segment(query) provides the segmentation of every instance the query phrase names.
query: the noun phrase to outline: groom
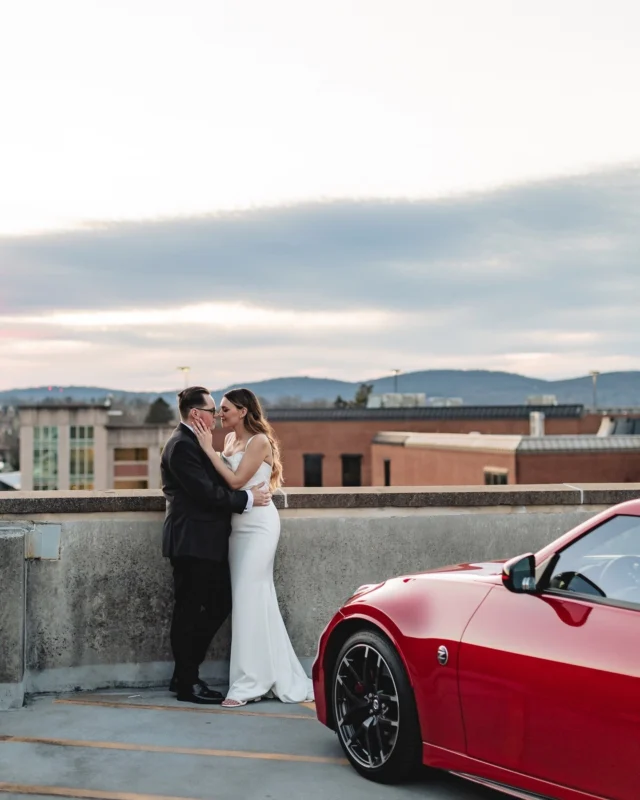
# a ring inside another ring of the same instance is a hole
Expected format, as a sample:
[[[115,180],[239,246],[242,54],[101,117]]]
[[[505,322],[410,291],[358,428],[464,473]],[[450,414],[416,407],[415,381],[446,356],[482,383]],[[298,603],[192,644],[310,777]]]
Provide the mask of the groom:
[[[170,635],[175,664],[170,690],[177,692],[177,700],[201,704],[220,704],[223,698],[220,693],[212,690],[199,677],[199,670],[213,637],[229,614],[231,607],[231,590],[228,560],[228,541],[231,530],[231,513],[248,513],[253,506],[267,506],[272,496],[264,484],[249,491],[232,491],[218,474],[199,444],[193,429],[193,420],[199,420],[212,430],[215,425],[216,406],[208,390],[203,387],[195,386],[183,390],[178,396],[181,422],[165,445],[161,460],[162,486],[166,501],[166,514],[163,531],[163,555],[171,560],[174,580],[174,608]]]

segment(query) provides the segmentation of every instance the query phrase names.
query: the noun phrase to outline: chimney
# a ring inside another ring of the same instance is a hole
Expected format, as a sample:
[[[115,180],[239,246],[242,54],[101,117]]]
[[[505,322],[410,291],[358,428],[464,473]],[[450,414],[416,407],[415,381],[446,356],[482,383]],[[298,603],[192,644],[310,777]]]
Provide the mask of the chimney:
[[[530,436],[535,437],[543,437],[545,434],[545,414],[539,411],[535,411],[530,413],[529,417],[530,421]]]

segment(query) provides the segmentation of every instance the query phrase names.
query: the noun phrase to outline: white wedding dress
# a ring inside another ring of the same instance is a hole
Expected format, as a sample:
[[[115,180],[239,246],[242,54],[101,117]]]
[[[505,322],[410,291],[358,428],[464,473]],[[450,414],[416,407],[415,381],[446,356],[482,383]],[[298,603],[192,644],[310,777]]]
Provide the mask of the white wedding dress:
[[[268,506],[254,507],[250,512],[232,515],[232,531],[229,542],[229,557],[232,591],[232,633],[228,700],[246,701],[265,696],[274,696],[284,702],[295,703],[313,700],[313,687],[293,649],[280,612],[273,579],[274,560],[280,534],[280,517],[272,501]],[[264,461],[243,488],[247,489],[265,482],[269,483],[272,467]],[[236,473],[244,452],[222,457],[229,467]]]

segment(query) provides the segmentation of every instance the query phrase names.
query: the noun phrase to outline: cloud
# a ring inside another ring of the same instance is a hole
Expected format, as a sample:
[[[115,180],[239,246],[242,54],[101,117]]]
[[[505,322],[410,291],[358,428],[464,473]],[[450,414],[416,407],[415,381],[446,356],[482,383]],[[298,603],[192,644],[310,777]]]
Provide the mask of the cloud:
[[[337,311],[321,312],[265,308],[238,303],[208,303],[177,308],[71,312],[58,312],[36,317],[28,316],[0,317],[0,324],[50,326],[79,330],[91,329],[108,330],[125,330],[131,328],[141,328],[152,330],[160,326],[164,329],[197,325],[222,330],[240,327],[244,330],[283,330],[287,331],[311,329],[318,330],[337,328],[341,330],[353,328],[373,328],[392,321],[393,315],[387,312],[358,311],[354,312]]]
[[[220,372],[234,380],[289,374],[320,374],[356,380],[388,372],[394,366],[410,369],[455,366],[506,368],[544,376],[575,375],[591,368],[640,368],[640,336],[635,303],[640,295],[640,169],[631,167],[437,200],[314,203],[200,217],[136,223],[109,223],[94,229],[0,239],[0,336],[4,386],[20,384],[13,359],[20,355],[24,374],[35,380],[36,363],[24,341],[44,343],[36,352],[47,353],[44,381],[64,382],[62,376],[102,371],[103,379],[123,386],[139,380],[165,382],[184,358],[209,370],[214,351]]]

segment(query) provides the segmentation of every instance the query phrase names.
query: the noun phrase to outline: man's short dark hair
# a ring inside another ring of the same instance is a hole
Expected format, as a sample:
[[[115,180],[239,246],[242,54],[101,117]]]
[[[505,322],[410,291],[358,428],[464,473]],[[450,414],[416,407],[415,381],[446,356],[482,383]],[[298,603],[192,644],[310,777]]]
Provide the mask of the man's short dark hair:
[[[183,389],[178,395],[178,404],[180,415],[182,419],[187,419],[189,413],[192,408],[204,407],[206,404],[206,397],[210,395],[210,392],[207,388],[199,386],[194,386]]]

